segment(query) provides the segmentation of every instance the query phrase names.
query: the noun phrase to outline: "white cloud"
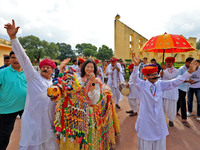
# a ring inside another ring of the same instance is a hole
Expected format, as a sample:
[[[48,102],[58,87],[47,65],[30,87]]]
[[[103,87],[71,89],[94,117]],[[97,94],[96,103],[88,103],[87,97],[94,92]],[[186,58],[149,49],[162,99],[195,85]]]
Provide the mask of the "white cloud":
[[[14,17],[16,24],[21,27],[19,31],[18,36],[34,35],[38,37],[42,40],[46,40],[50,42],[64,42],[73,46],[74,49],[75,45],[76,44],[85,42],[90,43],[99,47],[104,44],[114,49],[114,19],[117,13],[119,13],[121,17],[121,21],[139,33],[147,38],[166,32],[174,32],[186,36],[194,36],[199,38],[199,33],[198,28],[200,24],[199,18],[200,14],[199,8],[199,0],[190,0],[189,2],[185,0],[176,0],[178,1],[170,0],[150,0],[137,1],[129,0],[76,0],[28,0],[5,0],[7,1],[0,0],[0,38],[5,37],[6,33],[5,29],[3,29],[4,24],[11,21]]]

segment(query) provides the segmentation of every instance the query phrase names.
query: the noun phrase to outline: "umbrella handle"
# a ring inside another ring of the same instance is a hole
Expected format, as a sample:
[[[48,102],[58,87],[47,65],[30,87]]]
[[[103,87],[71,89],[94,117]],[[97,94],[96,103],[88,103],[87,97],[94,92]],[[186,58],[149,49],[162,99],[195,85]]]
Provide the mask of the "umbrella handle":
[[[165,49],[163,49],[163,58],[162,63],[164,63],[164,61]]]

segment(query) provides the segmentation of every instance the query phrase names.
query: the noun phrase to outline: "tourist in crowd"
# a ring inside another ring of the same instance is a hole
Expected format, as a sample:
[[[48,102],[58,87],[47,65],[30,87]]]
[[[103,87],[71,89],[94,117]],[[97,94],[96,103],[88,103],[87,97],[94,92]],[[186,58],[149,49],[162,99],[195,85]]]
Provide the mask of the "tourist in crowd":
[[[10,56],[4,56],[4,65],[0,67],[0,69],[2,69],[8,67],[10,64]]]
[[[191,82],[189,86],[188,97],[187,102],[188,106],[188,109],[187,116],[191,116],[193,115],[192,111],[193,113],[193,102],[194,94],[196,95],[197,103],[197,121],[200,121],[200,67],[198,67],[196,71],[192,73],[191,79],[192,81],[192,85]]]
[[[158,74],[159,74],[162,68],[161,67],[158,63],[157,63],[155,58],[153,58],[152,60],[151,58],[151,62],[150,60],[151,64],[156,64],[158,67]]]
[[[15,121],[18,114],[21,118],[24,109],[26,97],[27,89],[27,83],[26,78],[24,72],[21,67],[13,51],[11,51],[10,54],[10,61],[11,65],[5,68],[0,70],[0,150],[6,150],[6,146],[7,147],[9,142],[10,136],[13,130]]]
[[[125,64],[124,64],[122,59],[120,59],[120,64],[122,68],[122,74],[124,78],[125,80],[126,78],[126,68]]]
[[[139,78],[144,80],[144,73],[143,75],[142,70],[147,64],[147,57],[144,57],[143,60],[139,65]]]
[[[192,85],[193,81],[194,80],[190,80],[188,77],[187,80],[185,80],[182,84],[178,86],[179,98],[178,96],[177,107],[177,115],[179,115],[178,110],[179,112],[180,107],[181,109],[181,116],[183,125],[187,126],[185,127],[190,127],[190,125],[187,121],[186,100],[186,94],[188,91],[190,82]],[[190,67],[190,65],[194,58],[190,57],[189,56],[186,60],[184,65],[178,69],[178,75],[182,75],[186,72],[187,72]]]

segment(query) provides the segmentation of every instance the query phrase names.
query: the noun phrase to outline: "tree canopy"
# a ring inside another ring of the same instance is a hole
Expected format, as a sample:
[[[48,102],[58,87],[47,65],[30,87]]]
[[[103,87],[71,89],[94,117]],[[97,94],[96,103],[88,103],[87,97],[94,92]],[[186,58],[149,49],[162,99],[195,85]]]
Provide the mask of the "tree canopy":
[[[103,60],[108,60],[112,57],[113,57],[114,54],[113,53],[112,49],[105,45],[102,45],[102,47],[100,47],[96,56],[98,59]]]
[[[96,55],[97,51],[97,47],[89,43],[83,43],[81,44],[77,44],[76,47],[77,50],[76,51],[79,55],[83,55],[87,57],[93,56],[92,57]]]
[[[72,49],[70,44],[62,43],[57,43],[57,44],[59,48],[59,53],[60,53],[58,57],[59,60],[62,61],[67,58],[71,58],[71,60],[75,58],[76,58],[76,56],[73,50]]]

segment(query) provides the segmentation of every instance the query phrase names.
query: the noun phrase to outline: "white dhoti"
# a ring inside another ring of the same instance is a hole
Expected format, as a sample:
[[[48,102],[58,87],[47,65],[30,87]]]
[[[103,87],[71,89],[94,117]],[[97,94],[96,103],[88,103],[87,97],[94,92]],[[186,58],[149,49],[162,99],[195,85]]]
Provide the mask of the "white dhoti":
[[[122,98],[123,100],[123,96],[120,92],[119,89],[119,87],[115,88],[113,87],[112,86],[111,91],[113,95],[112,94],[112,98],[113,100],[115,96],[116,98],[115,103],[118,104],[119,104],[119,102]]]
[[[166,137],[159,140],[154,141],[150,141],[144,140],[138,137],[137,138],[137,150],[166,150]]]
[[[129,100],[128,98],[129,105],[131,109],[132,110],[134,111],[132,112],[137,112],[138,108],[139,99],[137,98],[133,99],[135,98],[130,98]]]
[[[41,145],[37,145],[23,146],[19,145],[19,150],[58,150],[59,148],[58,144],[55,142],[55,140],[51,141],[50,141],[40,144]]]
[[[177,106],[177,102],[178,101],[174,100],[163,98],[163,106],[164,112],[168,115],[166,116],[170,119],[169,120],[173,122],[176,116]]]

